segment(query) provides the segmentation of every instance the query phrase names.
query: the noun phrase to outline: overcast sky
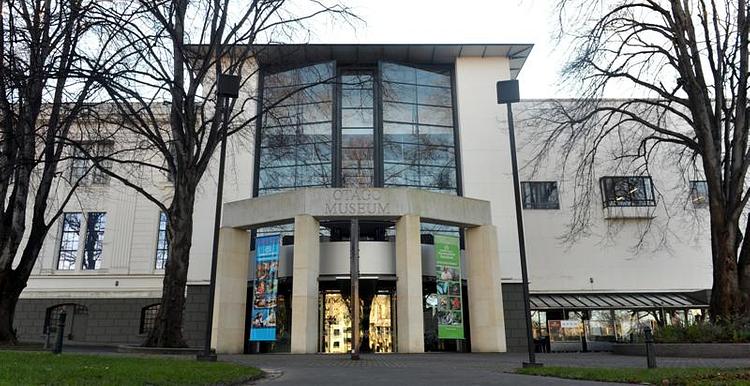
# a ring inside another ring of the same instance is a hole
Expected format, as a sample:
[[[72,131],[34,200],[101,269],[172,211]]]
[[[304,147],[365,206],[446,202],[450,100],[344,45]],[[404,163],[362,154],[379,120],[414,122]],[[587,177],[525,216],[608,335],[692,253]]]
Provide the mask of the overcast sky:
[[[327,43],[533,43],[534,47],[519,76],[522,99],[571,96],[557,86],[559,70],[565,58],[564,49],[553,49],[551,36],[554,29],[553,0],[348,0],[346,1],[365,22],[352,28],[344,26],[331,26],[317,30],[312,42]]]

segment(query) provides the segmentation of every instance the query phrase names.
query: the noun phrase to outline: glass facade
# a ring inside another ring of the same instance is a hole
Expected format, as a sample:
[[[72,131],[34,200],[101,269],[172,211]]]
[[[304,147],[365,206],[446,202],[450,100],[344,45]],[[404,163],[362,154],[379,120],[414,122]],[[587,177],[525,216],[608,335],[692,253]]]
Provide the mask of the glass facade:
[[[452,75],[448,68],[430,68],[382,62],[378,65],[352,68],[329,62],[266,74],[263,78],[263,114],[258,152],[257,196],[304,187],[410,187],[452,194],[459,194],[457,170]]]
[[[334,69],[333,63],[324,63],[285,71],[264,76],[263,81],[263,104],[266,111],[262,118],[263,126],[260,135],[258,178],[258,196],[303,187],[330,187],[332,182],[332,156]]]
[[[374,187],[374,133],[375,129],[374,110],[374,83],[372,75],[367,73],[349,73],[341,76],[341,178],[343,187]]]
[[[382,86],[384,186],[403,186],[414,187],[454,194],[457,193],[452,90],[450,73],[446,72],[421,69],[409,66],[386,63],[381,65],[382,73]]]

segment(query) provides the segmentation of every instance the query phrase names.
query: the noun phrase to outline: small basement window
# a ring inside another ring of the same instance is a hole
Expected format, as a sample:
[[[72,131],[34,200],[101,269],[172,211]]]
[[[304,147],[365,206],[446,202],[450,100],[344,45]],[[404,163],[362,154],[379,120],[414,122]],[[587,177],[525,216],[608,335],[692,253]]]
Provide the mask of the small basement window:
[[[150,332],[155,326],[157,315],[160,308],[160,304],[153,304],[142,308],[141,313],[139,333],[142,334],[146,334]]]

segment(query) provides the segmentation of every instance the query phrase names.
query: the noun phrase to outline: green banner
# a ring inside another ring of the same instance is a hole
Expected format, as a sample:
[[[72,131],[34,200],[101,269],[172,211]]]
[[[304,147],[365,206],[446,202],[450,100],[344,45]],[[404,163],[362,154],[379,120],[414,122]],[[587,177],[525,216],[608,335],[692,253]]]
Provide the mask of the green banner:
[[[434,239],[436,266],[436,281],[438,300],[437,314],[438,320],[438,339],[464,339],[462,296],[459,237],[435,234]]]

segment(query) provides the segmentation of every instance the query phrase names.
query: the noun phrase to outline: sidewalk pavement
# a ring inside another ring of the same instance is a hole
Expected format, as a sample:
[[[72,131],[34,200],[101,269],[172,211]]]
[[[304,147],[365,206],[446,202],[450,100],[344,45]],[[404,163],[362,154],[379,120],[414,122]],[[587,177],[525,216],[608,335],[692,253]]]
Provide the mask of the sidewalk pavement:
[[[410,386],[425,385],[496,385],[500,384],[517,385],[606,385],[606,383],[577,381],[512,374],[527,357],[518,353],[483,354],[426,353],[422,354],[366,354],[358,361],[351,361],[347,355],[334,355],[314,354],[308,355],[274,354],[220,356],[221,360],[245,364],[261,368],[271,374],[268,378],[258,382],[269,386],[282,385],[378,385],[392,386],[405,384]],[[613,355],[609,353],[560,353],[556,354],[538,354],[536,358],[546,366],[602,367],[645,367],[645,358]],[[658,358],[658,364],[662,367],[747,367],[750,363],[745,359]]]

